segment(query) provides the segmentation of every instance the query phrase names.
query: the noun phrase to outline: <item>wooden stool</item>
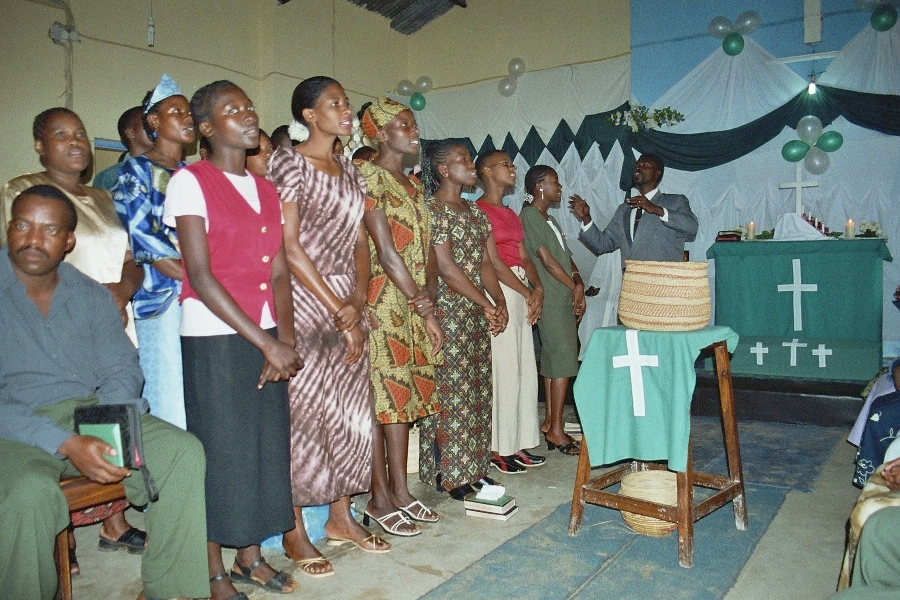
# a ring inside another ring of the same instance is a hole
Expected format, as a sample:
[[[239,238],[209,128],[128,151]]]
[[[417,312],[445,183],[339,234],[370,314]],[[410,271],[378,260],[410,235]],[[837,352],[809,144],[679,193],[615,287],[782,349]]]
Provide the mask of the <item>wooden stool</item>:
[[[122,484],[102,484],[94,482],[85,477],[66,478],[60,481],[60,487],[66,499],[70,513],[113,501],[125,499],[125,491]],[[67,527],[60,532],[56,537],[54,556],[57,568],[59,585],[57,597],[63,600],[72,600],[72,585],[70,568],[68,536],[69,528]]]
[[[628,473],[652,469],[666,469],[663,465],[635,460],[594,479],[590,478],[591,465],[586,442],[582,440],[580,457],[576,475],[568,532],[572,536],[576,535],[580,527],[586,502],[597,505],[652,517],[677,524],[679,565],[686,568],[693,567],[693,523],[726,504],[732,501],[736,528],[743,531],[748,527],[740,453],[729,357],[726,343],[722,341],[707,347],[713,350],[719,388],[721,415],[728,469],[728,477],[693,471],[691,445],[688,441],[686,472],[677,472],[677,506],[672,506],[623,496],[603,490],[619,482]],[[718,490],[697,505],[693,500],[693,485]]]

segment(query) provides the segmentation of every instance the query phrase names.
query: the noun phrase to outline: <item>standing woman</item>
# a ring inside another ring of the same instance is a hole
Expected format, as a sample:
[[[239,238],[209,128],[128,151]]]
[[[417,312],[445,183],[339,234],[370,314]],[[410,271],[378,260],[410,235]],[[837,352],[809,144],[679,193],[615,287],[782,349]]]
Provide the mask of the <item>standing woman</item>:
[[[146,95],[142,104],[142,123],[153,145],[145,154],[130,158],[121,167],[118,180],[112,191],[118,214],[130,237],[131,249],[137,264],[143,268],[143,283],[135,295],[133,303],[141,366],[145,379],[143,395],[148,401],[153,415],[183,429],[186,428],[180,338],[181,307],[177,299],[181,290],[182,268],[175,231],[163,222],[163,210],[168,182],[173,172],[185,164],[182,160],[184,147],[195,140],[194,125],[188,101],[173,80],[164,74],[158,85]]]
[[[437,355],[443,342],[443,333],[434,314],[434,302],[437,286],[437,260],[432,244],[430,217],[421,184],[405,175],[402,168],[403,157],[419,155],[419,136],[414,115],[407,107],[383,96],[370,104],[362,117],[362,128],[367,137],[379,141],[379,150],[374,161],[358,161],[357,167],[366,180],[368,192],[364,221],[370,238],[369,249],[371,268],[368,289],[370,376],[375,399],[375,425],[373,443],[372,497],[366,509],[364,523],[371,517],[387,532],[402,536],[418,535],[422,530],[409,519],[431,523],[439,520],[439,515],[410,494],[407,481],[407,460],[410,423],[434,414],[439,410],[438,397],[435,393],[435,365],[443,360]]]
[[[489,218],[497,251],[489,254],[503,291],[510,319],[506,330],[491,339],[493,384],[492,453],[491,464],[502,473],[522,473],[528,467],[541,466],[547,459],[527,452],[540,444],[537,412],[538,378],[535,360],[532,326],[541,316],[544,289],[525,247],[522,225],[514,211],[502,204],[505,190],[515,185],[516,170],[508,154],[498,150],[480,156],[476,162],[476,169],[484,187],[484,195],[476,202]],[[527,286],[529,280],[534,289]]]
[[[428,199],[439,274],[436,315],[446,335],[444,350],[445,363],[437,368],[437,386],[440,391],[440,413],[422,420],[420,439],[420,479],[459,500],[482,484],[490,465],[492,393],[490,335],[502,332],[508,319],[504,297],[487,253],[487,246],[493,243],[490,225],[484,213],[461,198],[462,187],[475,185],[477,181],[475,166],[467,149],[458,143],[442,141],[428,145],[423,170],[427,191],[434,196]]]
[[[197,90],[190,104],[199,133],[210,141],[212,155],[178,171],[169,182],[163,220],[177,229],[183,260],[183,314],[181,330],[187,428],[202,441],[207,455],[206,500],[210,586],[213,600],[247,597],[237,593],[231,581],[254,584],[279,593],[292,593],[298,585],[288,574],[276,571],[261,558],[260,541],[293,527],[289,477],[289,420],[286,381],[303,366],[293,346],[293,325],[289,275],[282,244],[280,207],[276,190],[269,182],[245,171],[246,150],[259,145],[258,118],[253,105],[244,92],[230,81],[216,81]],[[221,554],[221,546],[239,548],[232,569],[226,573]]]
[[[577,374],[577,325],[586,307],[583,282],[562,235],[560,226],[547,211],[549,205],[559,203],[562,187],[554,170],[544,164],[530,168],[525,177],[525,201],[531,203],[522,209],[520,216],[525,235],[525,245],[536,268],[545,291],[542,318],[537,322],[541,340],[540,374],[544,377],[545,399],[545,418],[541,428],[549,450],[557,449],[565,455],[578,455],[581,447],[564,431],[562,416],[569,380]]]
[[[363,315],[369,271],[369,247],[362,219],[365,208],[365,182],[347,157],[332,153],[335,136],[347,136],[352,129],[352,115],[343,87],[332,78],[319,76],[303,80],[294,90],[290,107],[295,121],[309,130],[308,138],[292,148],[278,147],[270,160],[268,176],[281,195],[285,248],[292,279],[297,349],[304,354],[306,366],[290,383],[291,421],[291,481],[296,527],[284,537],[284,549],[305,573],[316,578],[334,573],[331,565],[308,540],[301,514],[301,507],[330,504],[329,516],[324,529],[330,545],[350,543],[368,552],[386,553],[391,545],[356,523],[350,511],[350,496],[369,490],[371,483],[373,412],[369,382],[368,337]]]
[[[133,342],[135,337],[129,302],[141,284],[142,272],[133,259],[128,244],[128,235],[118,218],[114,204],[108,191],[83,185],[80,177],[91,161],[91,147],[85,127],[78,115],[69,109],[59,107],[46,110],[36,116],[33,123],[34,148],[45,170],[39,173],[19,176],[9,181],[0,192],[0,246],[5,245],[12,201],[24,190],[35,185],[48,185],[58,188],[72,201],[79,218],[75,232],[77,244],[66,256],[64,260],[109,289],[123,319],[123,325]],[[128,503],[114,503],[97,510],[94,514],[107,514],[99,531],[101,550],[125,549],[131,553],[142,553],[146,543],[146,533],[128,525],[123,512]],[[80,571],[75,557],[74,536],[70,535],[70,561],[75,574]]]

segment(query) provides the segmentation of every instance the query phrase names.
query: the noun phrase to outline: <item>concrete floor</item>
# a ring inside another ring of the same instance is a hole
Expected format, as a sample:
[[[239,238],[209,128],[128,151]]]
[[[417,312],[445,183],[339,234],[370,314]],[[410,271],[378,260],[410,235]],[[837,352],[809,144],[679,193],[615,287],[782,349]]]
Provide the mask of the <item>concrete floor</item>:
[[[319,545],[325,555],[332,561],[337,575],[319,580],[308,577],[298,570],[295,575],[301,586],[291,597],[320,599],[399,600],[418,598],[511,538],[550,514],[561,504],[571,500],[577,458],[543,450],[537,453],[549,455],[547,464],[521,475],[500,477],[495,470],[492,475],[501,480],[522,505],[517,515],[505,523],[465,517],[462,505],[410,476],[410,490],[427,505],[433,507],[443,516],[439,524],[425,525],[423,535],[411,538],[387,537],[394,547],[389,554],[368,554],[348,546],[336,548]],[[791,492],[725,600],[802,600],[827,598],[834,591],[843,552],[845,520],[859,492],[850,485],[854,449],[841,440],[819,476],[812,493]],[[120,552],[110,554],[97,551],[98,525],[77,529],[78,554],[83,574],[74,580],[74,595],[77,600],[130,600],[136,598],[141,588],[139,577],[140,557]],[[238,588],[254,600],[272,600],[286,597],[246,585]],[[277,568],[293,571],[293,563],[278,552],[266,551],[266,559]],[[142,514],[130,509],[127,514],[130,522],[140,527]],[[490,590],[473,590],[472,597],[491,598]],[[366,497],[358,497],[357,506],[364,507]],[[232,554],[226,554],[226,565],[231,565]],[[377,524],[372,530],[379,533]]]

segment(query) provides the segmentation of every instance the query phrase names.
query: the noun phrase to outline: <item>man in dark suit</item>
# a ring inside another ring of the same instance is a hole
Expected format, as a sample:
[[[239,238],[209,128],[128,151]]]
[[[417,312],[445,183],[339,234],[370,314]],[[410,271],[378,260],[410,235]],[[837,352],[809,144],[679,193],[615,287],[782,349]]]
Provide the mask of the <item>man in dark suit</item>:
[[[570,196],[570,207],[583,224],[579,238],[586,247],[598,255],[620,249],[624,268],[624,260],[644,260],[677,262],[682,260],[685,243],[695,240],[698,227],[698,221],[684,195],[660,193],[658,186],[665,171],[661,157],[653,154],[643,154],[634,165],[632,183],[640,195],[628,198],[616,210],[605,230],[601,231],[592,221],[589,206],[579,195]]]

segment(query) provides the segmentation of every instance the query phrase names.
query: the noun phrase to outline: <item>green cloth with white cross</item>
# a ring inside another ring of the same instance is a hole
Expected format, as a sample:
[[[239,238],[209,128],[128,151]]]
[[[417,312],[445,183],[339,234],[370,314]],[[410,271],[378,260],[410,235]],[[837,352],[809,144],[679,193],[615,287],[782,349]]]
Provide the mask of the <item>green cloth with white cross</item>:
[[[712,326],[690,332],[661,332],[641,331],[618,326],[596,329],[590,338],[574,388],[575,400],[592,465],[606,465],[626,459],[654,461],[667,459],[669,470],[682,472],[686,469],[688,443],[690,431],[690,406],[696,380],[694,363],[701,350],[716,342],[725,341],[730,353],[738,344],[738,335],[728,327]]]
[[[715,259],[715,323],[733,328],[742,337],[731,362],[733,373],[760,376],[859,381],[868,381],[879,371],[882,362],[883,262],[893,260],[884,241],[876,238],[858,238],[847,240],[795,241],[762,241],[712,244],[706,257]]]

